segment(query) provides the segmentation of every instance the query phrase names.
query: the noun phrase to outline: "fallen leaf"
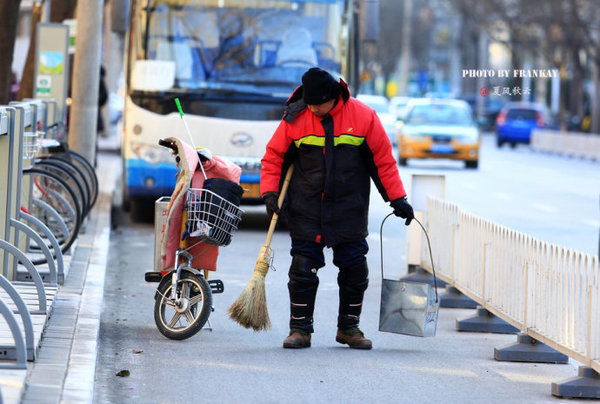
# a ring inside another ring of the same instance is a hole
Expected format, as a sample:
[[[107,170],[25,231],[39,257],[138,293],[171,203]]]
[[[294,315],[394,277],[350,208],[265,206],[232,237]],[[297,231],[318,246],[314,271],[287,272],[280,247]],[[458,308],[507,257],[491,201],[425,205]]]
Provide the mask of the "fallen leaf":
[[[142,353],[144,351],[140,349],[133,349],[133,353],[136,354]]]

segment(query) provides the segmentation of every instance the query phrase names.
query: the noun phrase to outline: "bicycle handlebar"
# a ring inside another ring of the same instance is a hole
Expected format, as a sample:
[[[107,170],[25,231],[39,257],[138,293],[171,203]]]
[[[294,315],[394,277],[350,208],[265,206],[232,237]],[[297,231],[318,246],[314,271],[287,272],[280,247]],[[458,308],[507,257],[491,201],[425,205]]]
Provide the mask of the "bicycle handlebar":
[[[159,139],[158,144],[161,146],[166,147],[172,149],[176,154],[178,151],[177,145],[173,142],[167,141],[163,139]]]
[[[161,146],[169,148],[173,150],[175,154],[178,154],[178,148],[175,142],[171,142],[163,139],[159,139],[158,144]],[[197,150],[197,153],[199,158],[201,162],[205,162],[211,159],[210,158],[211,152],[206,149],[204,149],[208,152],[208,156],[203,152],[201,150]]]

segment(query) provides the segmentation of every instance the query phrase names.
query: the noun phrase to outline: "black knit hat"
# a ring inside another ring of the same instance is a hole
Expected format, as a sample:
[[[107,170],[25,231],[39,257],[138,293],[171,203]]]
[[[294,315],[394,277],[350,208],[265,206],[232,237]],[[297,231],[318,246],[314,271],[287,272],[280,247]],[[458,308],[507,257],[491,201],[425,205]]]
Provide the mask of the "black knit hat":
[[[313,67],[303,74],[302,78],[303,92],[303,99],[306,105],[319,105],[339,96],[340,92],[340,88],[339,84],[328,72],[317,67]]]

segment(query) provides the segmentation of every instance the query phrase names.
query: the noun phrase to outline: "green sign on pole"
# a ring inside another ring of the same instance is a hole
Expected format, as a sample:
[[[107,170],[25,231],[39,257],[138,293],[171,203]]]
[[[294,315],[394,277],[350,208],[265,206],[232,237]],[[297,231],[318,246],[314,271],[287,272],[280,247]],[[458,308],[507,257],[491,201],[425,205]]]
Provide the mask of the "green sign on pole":
[[[67,95],[69,74],[69,28],[67,24],[49,23],[42,23],[38,25],[36,46],[34,79],[35,87],[34,97],[40,99],[52,99],[56,101],[56,117],[58,121],[64,122],[65,118],[65,111],[66,107],[65,103]]]

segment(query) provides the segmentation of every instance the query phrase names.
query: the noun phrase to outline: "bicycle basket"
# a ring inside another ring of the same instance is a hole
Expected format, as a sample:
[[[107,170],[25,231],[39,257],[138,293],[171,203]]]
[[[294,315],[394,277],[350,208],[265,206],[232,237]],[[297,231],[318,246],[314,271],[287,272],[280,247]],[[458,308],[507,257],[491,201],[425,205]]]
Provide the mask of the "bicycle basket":
[[[197,238],[209,244],[221,246],[226,246],[231,242],[232,234],[236,229],[241,219],[242,210],[237,206],[214,192],[206,189],[189,188],[187,194],[188,231],[191,237]]]

